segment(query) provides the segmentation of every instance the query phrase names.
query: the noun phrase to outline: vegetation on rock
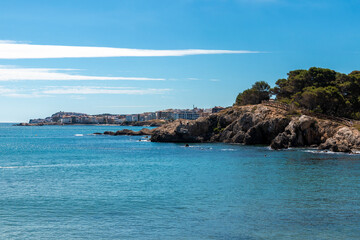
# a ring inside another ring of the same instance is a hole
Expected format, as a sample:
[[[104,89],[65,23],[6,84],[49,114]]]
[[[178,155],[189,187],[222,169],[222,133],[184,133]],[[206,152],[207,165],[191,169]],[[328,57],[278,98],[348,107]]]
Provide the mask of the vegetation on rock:
[[[238,95],[236,102],[237,105],[257,104],[264,100],[269,99],[270,95],[274,95],[278,101],[305,108],[311,111],[334,116],[347,117],[356,119],[360,119],[360,71],[354,71],[349,74],[340,73],[329,69],[312,67],[308,70],[299,70],[289,71],[287,79],[279,79],[276,83],[276,87],[270,89],[269,85],[265,82],[256,82],[251,89],[248,89]]]
[[[260,81],[255,83],[252,87],[252,88],[246,90],[238,95],[236,99],[236,104],[239,105],[258,104],[262,102],[264,100],[269,100],[270,98],[270,85],[264,81]]]

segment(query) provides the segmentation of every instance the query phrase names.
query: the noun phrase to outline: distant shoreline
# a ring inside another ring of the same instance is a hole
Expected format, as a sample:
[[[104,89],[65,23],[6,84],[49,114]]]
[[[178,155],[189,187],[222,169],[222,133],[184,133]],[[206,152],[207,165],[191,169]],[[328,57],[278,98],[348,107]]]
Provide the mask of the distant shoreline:
[[[119,124],[77,124],[79,123],[73,124],[55,123],[14,123],[13,126],[134,126],[153,127],[158,127],[166,123],[167,122],[161,123],[157,123],[151,122],[153,123],[143,122],[133,122],[135,123],[123,124],[125,123]]]

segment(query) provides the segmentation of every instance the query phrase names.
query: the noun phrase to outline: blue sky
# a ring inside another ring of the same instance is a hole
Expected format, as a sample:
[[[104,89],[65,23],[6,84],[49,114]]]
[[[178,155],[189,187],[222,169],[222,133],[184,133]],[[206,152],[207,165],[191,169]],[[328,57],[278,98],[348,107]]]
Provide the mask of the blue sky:
[[[105,113],[133,113],[171,108],[212,107],[216,105],[227,106],[231,105],[239,92],[250,87],[256,81],[263,80],[273,85],[277,79],[285,77],[289,70],[304,69],[314,66],[329,68],[346,73],[359,69],[360,44],[360,1],[356,0],[290,0],[143,0],[61,1],[1,0],[0,7],[0,89],[1,122],[24,122],[30,118],[45,117],[57,111],[74,111],[92,114]]]

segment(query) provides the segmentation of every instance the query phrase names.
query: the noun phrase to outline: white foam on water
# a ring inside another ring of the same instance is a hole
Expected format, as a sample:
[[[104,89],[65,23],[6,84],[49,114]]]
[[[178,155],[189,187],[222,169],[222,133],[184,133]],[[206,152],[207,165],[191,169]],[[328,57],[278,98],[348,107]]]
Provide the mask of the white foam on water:
[[[30,168],[46,168],[63,167],[75,167],[82,166],[82,164],[56,164],[52,165],[37,165],[21,166],[0,166],[0,169],[13,169]]]
[[[76,134],[73,136],[80,137],[85,136],[82,134]]]
[[[0,169],[12,169],[21,168],[25,168],[22,166],[14,166],[4,167],[0,166]]]
[[[355,155],[360,154],[360,152],[347,153],[341,152],[334,152],[326,150],[320,150],[316,149],[312,150],[307,149],[309,150],[304,150],[304,152],[307,152],[317,154],[324,154],[339,155]]]

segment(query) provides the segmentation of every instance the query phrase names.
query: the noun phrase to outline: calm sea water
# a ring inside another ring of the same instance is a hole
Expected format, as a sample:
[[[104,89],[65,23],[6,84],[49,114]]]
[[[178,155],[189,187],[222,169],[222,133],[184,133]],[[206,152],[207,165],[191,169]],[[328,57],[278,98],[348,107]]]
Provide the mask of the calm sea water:
[[[305,150],[270,151],[267,147],[220,144],[192,144],[188,149],[181,144],[143,142],[139,136],[95,136],[90,133],[122,129],[114,126],[68,126],[14,127],[9,124],[0,124],[0,239],[360,239],[360,157],[355,155],[318,153]]]

